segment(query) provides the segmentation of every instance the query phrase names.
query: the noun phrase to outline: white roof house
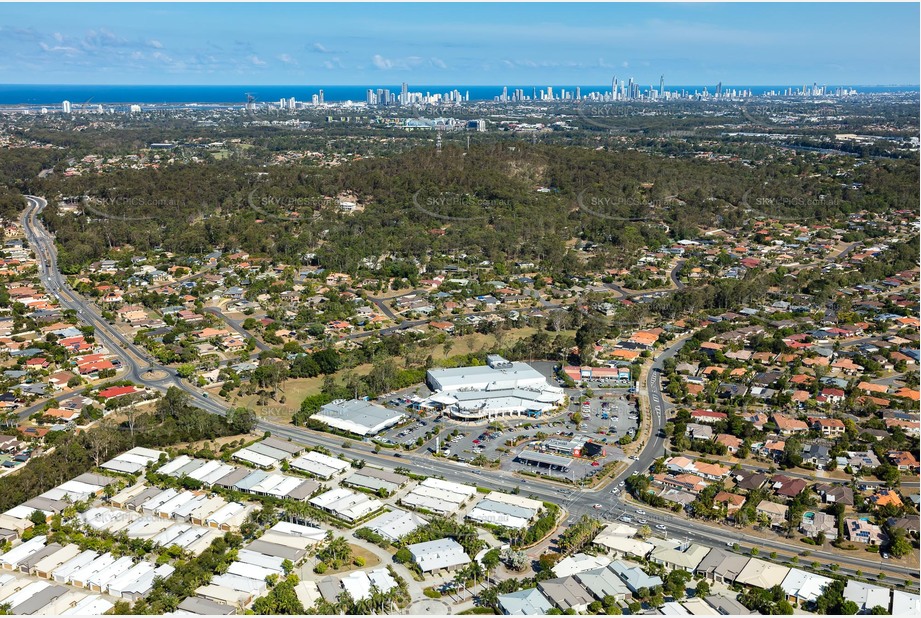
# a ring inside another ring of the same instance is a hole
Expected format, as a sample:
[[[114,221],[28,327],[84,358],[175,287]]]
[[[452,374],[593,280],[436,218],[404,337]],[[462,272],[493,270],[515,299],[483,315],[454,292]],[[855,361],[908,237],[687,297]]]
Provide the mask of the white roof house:
[[[226,504],[210,515],[206,517],[204,523],[211,527],[215,527],[223,529],[229,526],[237,526],[243,523],[245,518],[252,508],[236,502]]]
[[[314,451],[310,451],[290,461],[289,465],[294,468],[311,474],[320,478],[329,479],[351,467],[349,463],[337,458],[333,457]]]
[[[60,612],[60,615],[77,615],[81,616],[92,615],[102,615],[115,606],[112,602],[100,596],[88,596],[72,607]]]
[[[581,552],[560,561],[553,567],[552,571],[556,577],[565,577],[591,570],[606,567],[612,561],[604,556],[595,557]]]
[[[414,544],[407,546],[412,555],[414,560],[423,572],[427,572],[453,568],[467,564],[471,561],[461,545],[452,539],[441,539],[427,542]]]
[[[320,528],[282,521],[279,521],[266,531],[268,533],[283,534],[289,536],[308,540],[311,544],[323,542],[326,538],[327,532]]]
[[[91,550],[85,550],[70,560],[63,564],[52,572],[52,579],[58,583],[68,583],[70,574],[92,562],[98,557],[98,553]]]
[[[142,447],[136,447],[100,465],[104,468],[116,471],[132,474],[144,470],[148,464],[158,461],[161,454],[166,454],[162,451],[155,450]]]
[[[503,503],[495,502],[487,499],[480,502],[467,514],[467,518],[479,522],[502,526],[515,529],[521,529],[527,527],[531,520],[531,511]]]
[[[792,568],[784,580],[781,586],[784,591],[790,598],[794,598],[800,602],[808,602],[815,601],[822,593],[825,587],[833,582],[831,578],[812,573],[796,568]]]
[[[400,500],[403,504],[418,507],[440,514],[450,514],[456,512],[471,497],[477,493],[476,488],[471,486],[445,481],[433,478],[427,478]]]
[[[110,583],[120,577],[135,564],[132,557],[125,556],[116,560],[112,563],[90,576],[88,581],[90,589],[100,592],[106,592]]]
[[[392,542],[398,540],[411,532],[424,525],[428,522],[420,516],[414,513],[398,509],[394,509],[381,515],[364,524],[364,526],[381,535]]]
[[[861,582],[852,579],[847,582],[843,595],[844,599],[852,601],[857,604],[859,611],[871,611],[874,607],[878,606],[888,610],[890,603],[890,599],[891,593],[890,589],[875,585]]]
[[[192,458],[186,455],[180,455],[157,469],[157,473],[164,475],[171,476],[177,471],[192,461]]]
[[[382,509],[384,505],[381,501],[366,494],[354,492],[343,488],[337,488],[324,493],[309,500],[310,504],[327,511],[346,521],[356,521],[378,510]]]
[[[781,585],[791,569],[755,558],[752,558],[745,566],[737,577],[735,583],[739,584],[748,585],[763,589],[769,589],[776,585]]]
[[[261,567],[272,570],[278,573],[283,573],[282,565],[285,559],[278,557],[270,556],[244,548],[237,552],[237,561]]]
[[[894,616],[917,616],[921,615],[921,596],[894,589],[892,592],[892,603],[890,613]]]
[[[381,568],[366,572],[358,571],[350,573],[341,578],[341,584],[343,589],[348,592],[353,599],[358,600],[369,598],[371,596],[372,586],[376,586],[380,591],[386,592],[398,586],[396,582],[385,568]]]
[[[0,556],[0,566],[8,570],[12,570],[18,567],[19,563],[41,550],[45,547],[47,537],[44,535],[39,535],[11,549]]]

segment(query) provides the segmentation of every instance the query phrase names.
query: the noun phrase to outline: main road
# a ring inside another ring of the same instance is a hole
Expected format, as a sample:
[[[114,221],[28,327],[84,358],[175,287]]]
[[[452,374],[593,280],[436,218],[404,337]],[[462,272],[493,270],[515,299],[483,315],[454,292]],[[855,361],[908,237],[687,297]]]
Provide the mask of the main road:
[[[41,197],[26,196],[28,203],[21,220],[26,236],[38,259],[40,279],[48,291],[55,296],[62,307],[76,311],[82,321],[94,327],[96,338],[121,359],[126,371],[122,377],[156,390],[164,391],[170,387],[177,387],[187,394],[191,403],[207,411],[220,415],[226,414],[228,408],[177,376],[175,369],[157,363],[100,315],[94,306],[70,287],[57,268],[57,253],[54,240],[36,217],[47,204]],[[322,446],[335,452],[344,452],[371,465],[384,468],[405,467],[420,473],[507,492],[522,486],[522,478],[506,471],[483,471],[465,464],[401,453],[399,457],[383,452],[374,454],[372,445],[287,425],[278,424],[259,419],[257,429],[310,446]],[[661,371],[665,360],[675,355],[685,342],[680,340],[662,352],[654,361],[647,377],[646,392],[649,402],[651,433],[643,450],[608,486],[612,487],[633,474],[646,472],[654,460],[664,454],[665,441],[661,433],[669,407],[661,392]],[[572,517],[584,514],[613,518],[631,508],[606,489],[578,490],[544,479],[529,478],[524,491],[538,499],[564,505]],[[711,545],[722,546],[728,537],[745,544],[745,533],[671,515],[650,513],[649,521],[666,523],[670,535]],[[815,560],[849,566],[852,570],[883,569],[917,579],[917,569],[822,551],[811,551]],[[747,541],[749,545],[796,554],[803,548],[789,541],[753,537]]]

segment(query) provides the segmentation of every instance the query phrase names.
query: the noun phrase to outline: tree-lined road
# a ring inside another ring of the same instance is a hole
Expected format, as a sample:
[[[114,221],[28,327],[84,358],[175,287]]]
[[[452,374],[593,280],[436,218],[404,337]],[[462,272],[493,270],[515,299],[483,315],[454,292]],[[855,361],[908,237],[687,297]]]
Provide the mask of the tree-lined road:
[[[612,519],[633,508],[626,505],[606,488],[579,490],[543,479],[528,478],[523,489],[522,477],[506,471],[483,471],[465,464],[409,454],[396,457],[385,452],[374,453],[370,444],[349,440],[350,448],[343,448],[343,438],[292,426],[258,420],[257,429],[310,446],[322,446],[332,451],[363,459],[368,464],[383,468],[406,467],[419,473],[503,491],[519,488],[525,494],[562,505],[574,516],[589,514],[596,517],[604,514]],[[121,377],[161,392],[175,386],[185,392],[193,404],[211,413],[225,416],[228,407],[179,378],[173,368],[159,364],[99,315],[93,304],[69,287],[57,267],[57,253],[53,239],[36,217],[47,204],[42,198],[27,195],[28,205],[21,218],[26,235],[37,256],[41,281],[49,292],[57,298],[62,307],[76,311],[82,321],[94,327],[96,338],[121,359],[126,371]],[[685,342],[679,341],[662,352],[652,364],[645,387],[649,403],[651,433],[642,452],[608,484],[610,488],[633,474],[646,472],[655,459],[664,454],[665,441],[659,431],[663,429],[669,406],[661,393],[661,371],[665,360],[675,355]],[[647,519],[666,522],[669,535],[714,546],[723,546],[728,537],[745,545],[745,533],[671,515],[650,513]],[[812,557],[827,564],[836,563],[843,565],[842,572],[861,570],[884,570],[917,579],[917,569],[866,559],[813,550]],[[752,537],[748,545],[797,554],[803,549],[801,545],[783,540]],[[149,374],[155,371],[162,377],[153,380]],[[600,504],[602,509],[595,509],[594,504]]]

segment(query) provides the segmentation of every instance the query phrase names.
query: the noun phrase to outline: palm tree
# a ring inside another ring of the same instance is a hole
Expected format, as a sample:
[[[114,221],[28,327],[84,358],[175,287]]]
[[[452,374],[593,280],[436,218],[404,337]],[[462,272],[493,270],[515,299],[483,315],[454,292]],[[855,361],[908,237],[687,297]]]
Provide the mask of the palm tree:
[[[353,608],[355,604],[350,594],[346,591],[342,591],[337,597],[336,602],[336,613],[343,614],[350,612]]]

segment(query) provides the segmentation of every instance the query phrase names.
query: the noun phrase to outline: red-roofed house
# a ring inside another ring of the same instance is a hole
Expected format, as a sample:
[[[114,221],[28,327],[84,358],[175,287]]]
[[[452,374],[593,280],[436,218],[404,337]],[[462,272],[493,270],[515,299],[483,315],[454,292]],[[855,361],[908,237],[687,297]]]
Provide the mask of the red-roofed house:
[[[128,385],[126,386],[121,386],[111,387],[101,390],[98,394],[104,399],[108,399],[139,392],[133,385]]]

